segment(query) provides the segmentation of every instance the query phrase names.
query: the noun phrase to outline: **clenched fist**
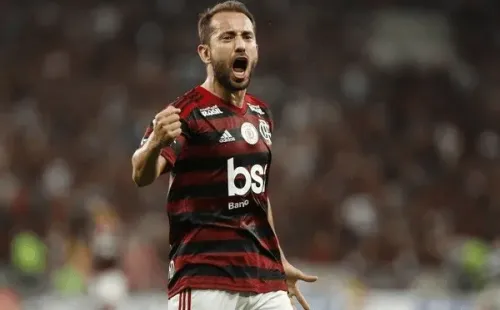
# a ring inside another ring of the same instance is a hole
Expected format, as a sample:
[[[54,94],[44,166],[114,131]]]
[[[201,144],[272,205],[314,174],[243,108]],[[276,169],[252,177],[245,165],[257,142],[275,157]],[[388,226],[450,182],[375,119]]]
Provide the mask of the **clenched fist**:
[[[181,124],[179,114],[181,110],[176,108],[172,106],[167,107],[167,108],[156,115],[153,121],[153,140],[157,143],[162,147],[165,147],[171,144],[181,133]]]

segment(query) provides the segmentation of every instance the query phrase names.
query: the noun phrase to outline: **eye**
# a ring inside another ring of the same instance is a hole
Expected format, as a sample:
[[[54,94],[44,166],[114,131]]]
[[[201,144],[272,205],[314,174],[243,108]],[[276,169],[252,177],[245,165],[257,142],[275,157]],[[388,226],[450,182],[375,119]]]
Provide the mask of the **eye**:
[[[229,41],[233,39],[234,35],[230,33],[223,33],[220,37],[221,40],[224,41]]]

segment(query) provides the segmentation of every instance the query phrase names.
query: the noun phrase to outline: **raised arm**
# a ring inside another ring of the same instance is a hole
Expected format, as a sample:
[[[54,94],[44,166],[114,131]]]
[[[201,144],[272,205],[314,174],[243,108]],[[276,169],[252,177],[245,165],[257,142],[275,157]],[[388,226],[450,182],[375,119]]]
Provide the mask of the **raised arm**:
[[[179,114],[180,110],[170,105],[169,107],[157,114],[154,120],[146,132],[142,142],[140,148],[135,151],[132,157],[132,178],[136,185],[140,187],[146,186],[154,182],[161,174],[167,170],[168,166],[168,162],[165,156],[161,156],[164,148],[169,147],[174,143],[176,138],[180,136],[182,132]]]

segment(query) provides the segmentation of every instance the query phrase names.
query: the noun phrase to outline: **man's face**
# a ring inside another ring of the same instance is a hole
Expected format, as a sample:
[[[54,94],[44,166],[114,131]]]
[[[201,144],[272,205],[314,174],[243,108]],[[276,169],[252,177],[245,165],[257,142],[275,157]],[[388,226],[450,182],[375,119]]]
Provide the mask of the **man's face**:
[[[231,91],[236,91],[246,89],[250,83],[251,75],[258,61],[258,52],[253,25],[251,21],[245,14],[234,12],[221,12],[213,16],[211,23],[213,30],[210,40],[209,48],[211,55],[211,65],[213,66],[215,77],[222,86]]]

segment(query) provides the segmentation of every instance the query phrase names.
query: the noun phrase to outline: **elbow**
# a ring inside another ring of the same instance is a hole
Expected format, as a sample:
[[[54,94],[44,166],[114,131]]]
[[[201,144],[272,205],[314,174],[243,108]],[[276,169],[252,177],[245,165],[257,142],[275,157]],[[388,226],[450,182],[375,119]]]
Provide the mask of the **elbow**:
[[[139,178],[133,177],[132,178],[134,183],[137,188],[141,188],[146,186],[145,182],[142,182]]]
[[[132,174],[132,179],[137,188],[141,188],[146,186],[152,183],[150,182],[148,182],[141,177],[139,173],[138,173],[134,170]]]
[[[153,183],[158,176],[158,174],[155,174],[155,170],[151,171],[151,167],[147,167],[147,163],[141,162],[140,158],[135,153],[132,159],[132,179],[135,185],[140,188],[147,186]]]
[[[142,188],[150,184],[146,183],[143,183],[135,182],[137,188]]]
[[[143,182],[141,182],[141,179],[140,179],[135,171],[133,171],[132,175],[132,179],[135,185],[139,188],[144,186]]]

